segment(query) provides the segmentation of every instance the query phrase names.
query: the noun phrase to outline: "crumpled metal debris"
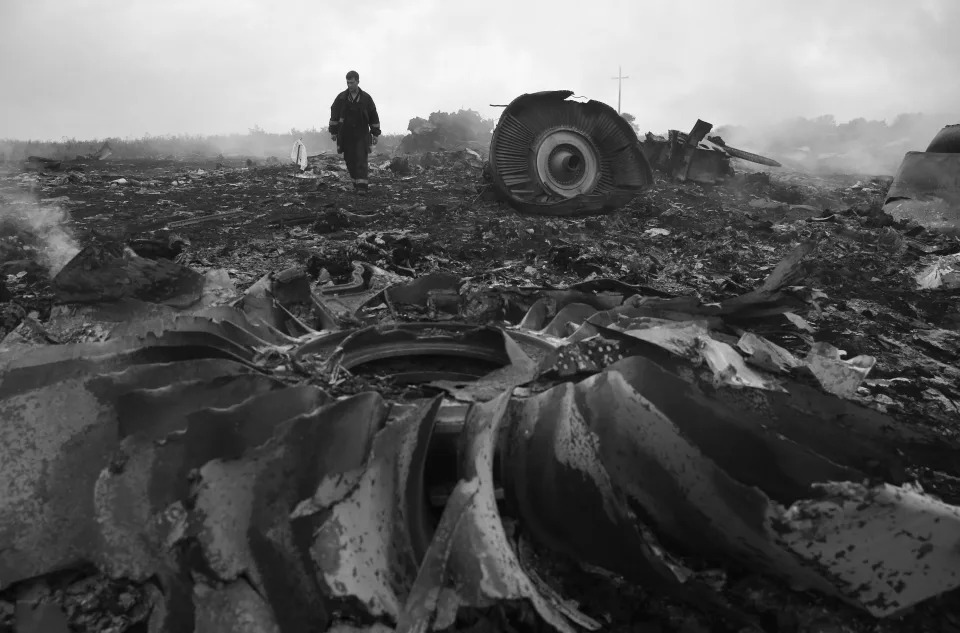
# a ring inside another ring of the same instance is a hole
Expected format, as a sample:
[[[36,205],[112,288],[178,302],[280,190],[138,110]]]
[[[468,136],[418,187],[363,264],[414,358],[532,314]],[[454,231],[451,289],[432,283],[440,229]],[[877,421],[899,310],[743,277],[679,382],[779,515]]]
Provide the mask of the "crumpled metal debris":
[[[423,484],[427,454],[440,404],[439,398],[417,404],[396,416],[374,439],[367,461],[358,469],[324,478],[313,495],[299,504],[290,517],[295,519],[318,513],[327,513],[316,532],[311,551],[318,568],[318,573],[333,596],[357,598],[374,615],[398,618],[433,535],[433,528],[428,516]]]
[[[699,119],[688,134],[673,130],[669,130],[667,139],[648,132],[641,144],[645,155],[653,167],[679,181],[690,181],[707,184],[712,184],[723,178],[733,174],[729,159],[733,157],[752,162],[774,167],[782,166],[777,161],[728,146],[720,136],[707,136],[713,125]]]
[[[0,464],[0,533],[16,547],[0,550],[0,586],[89,561],[113,576],[160,582],[163,598],[155,613],[169,630],[222,630],[255,621],[264,630],[324,630],[340,617],[420,632],[450,626],[462,608],[522,602],[560,632],[601,627],[554,592],[520,554],[525,539],[728,617],[737,616],[692,570],[685,556],[738,565],[849,602],[880,618],[960,585],[960,511],[911,485],[903,461],[934,461],[956,476],[955,447],[848,399],[869,369],[869,359],[843,361],[838,349],[819,343],[804,360],[739,326],[744,321],[777,318],[812,298],[791,291],[813,246],[802,245],[774,270],[759,290],[720,304],[705,306],[694,298],[651,296],[641,288],[601,279],[569,289],[485,289],[515,325],[498,327],[441,322],[348,328],[336,319],[320,330],[293,313],[326,301],[296,269],[266,275],[234,303],[181,312],[165,307],[150,319],[113,327],[104,342],[23,348],[0,359],[0,418],[5,419]],[[313,357],[323,362],[315,379],[398,361],[410,364],[388,369],[398,381],[442,388],[444,395],[394,404],[371,390],[334,401],[319,387],[281,380],[263,364],[264,358],[300,368]],[[422,304],[459,284],[443,276],[385,287],[371,286],[360,266],[361,306],[375,297],[396,305]],[[449,455],[454,437],[461,445],[439,519],[432,520],[425,479],[441,443]],[[434,370],[415,361],[441,356],[458,364]],[[822,388],[798,381],[800,371],[812,371]]]
[[[465,606],[488,607],[499,601],[529,600],[544,620],[563,633],[572,633],[577,630],[574,623],[589,630],[600,629],[599,623],[569,607],[544,597],[522,568],[516,553],[509,540],[496,503],[493,476],[493,463],[498,430],[510,397],[508,391],[495,400],[473,407],[467,418],[464,434],[464,449],[461,461],[461,478],[445,508],[433,540],[424,557],[408,602],[398,622],[397,631],[421,631],[446,629],[454,623],[458,608]]]
[[[678,416],[669,415],[643,396],[651,386],[628,380],[614,367],[576,385],[566,384],[525,400],[515,423],[516,433],[504,444],[503,467],[514,475],[504,479],[514,492],[525,525],[559,548],[580,544],[579,555],[591,554],[622,573],[637,573],[642,556],[626,556],[623,544],[643,540],[616,534],[618,529],[636,529],[644,523],[669,540],[669,546],[710,557],[724,556],[783,579],[793,586],[815,589],[855,603],[878,616],[889,615],[923,599],[960,586],[957,568],[960,510],[910,488],[822,482],[837,499],[799,501],[786,508],[776,507],[762,491],[764,483],[745,486],[704,455],[685,429],[700,422],[675,399]],[[936,552],[942,557],[935,564],[925,558]],[[567,513],[567,507],[582,503],[579,512]],[[709,412],[714,424],[725,417]],[[624,360],[621,364],[643,362],[639,358]],[[627,499],[642,513],[630,511]],[[859,524],[857,531],[842,528]]]

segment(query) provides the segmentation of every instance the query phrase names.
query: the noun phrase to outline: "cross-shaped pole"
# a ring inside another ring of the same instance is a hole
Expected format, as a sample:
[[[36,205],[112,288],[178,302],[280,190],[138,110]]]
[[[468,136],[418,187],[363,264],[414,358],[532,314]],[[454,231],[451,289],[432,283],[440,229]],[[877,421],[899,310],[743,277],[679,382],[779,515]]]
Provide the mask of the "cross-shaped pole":
[[[619,115],[621,112],[621,106],[622,84],[622,79],[628,79],[630,76],[622,76],[622,67],[618,67],[618,76],[611,79],[618,79],[618,106],[617,110]]]

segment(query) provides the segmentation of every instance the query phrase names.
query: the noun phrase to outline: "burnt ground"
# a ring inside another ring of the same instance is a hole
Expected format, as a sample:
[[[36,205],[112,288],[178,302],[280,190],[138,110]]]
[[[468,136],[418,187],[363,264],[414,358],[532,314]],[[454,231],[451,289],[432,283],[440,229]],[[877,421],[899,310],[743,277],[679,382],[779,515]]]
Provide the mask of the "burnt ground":
[[[4,205],[22,215],[34,207],[66,211],[60,219],[79,247],[104,234],[127,239],[185,237],[178,261],[199,271],[225,268],[241,291],[268,272],[304,265],[313,277],[328,273],[333,284],[347,280],[352,261],[363,260],[407,278],[438,270],[458,274],[471,284],[563,287],[592,278],[612,278],[675,295],[693,295],[707,303],[740,295],[758,286],[778,262],[801,241],[817,245],[798,284],[822,294],[800,323],[766,321],[753,331],[802,356],[814,341],[826,341],[854,356],[864,354],[877,358],[876,365],[855,396],[858,401],[955,440],[960,432],[960,290],[953,286],[919,290],[915,275],[938,258],[960,252],[960,241],[887,217],[880,211],[890,179],[842,175],[818,177],[776,170],[764,174],[738,163],[738,175],[715,187],[660,180],[626,207],[606,216],[577,219],[520,216],[503,204],[484,200],[478,191],[480,170],[455,154],[441,154],[404,176],[386,168],[390,157],[373,155],[370,195],[355,195],[337,157],[321,157],[307,178],[288,165],[249,165],[244,161],[137,161],[89,163],[82,170],[39,173],[8,169],[0,181]],[[730,571],[720,582],[738,606],[762,619],[769,631],[959,631],[960,615],[956,595],[943,596],[896,618],[879,623],[842,606]],[[616,631],[710,631],[705,619],[636,588],[580,580],[584,574],[558,560],[555,567],[565,592]],[[52,293],[39,242],[20,222],[0,224],[0,305],[0,339],[26,314],[42,325],[51,312]],[[137,600],[122,608],[116,596],[131,596],[125,588],[88,581],[93,603],[110,593],[101,607],[69,611],[75,630],[132,630]],[[918,463],[915,476],[927,488],[955,504],[960,500],[957,482],[931,475]],[[370,376],[341,389],[386,388],[383,377]],[[71,580],[50,582],[49,590],[73,597]]]

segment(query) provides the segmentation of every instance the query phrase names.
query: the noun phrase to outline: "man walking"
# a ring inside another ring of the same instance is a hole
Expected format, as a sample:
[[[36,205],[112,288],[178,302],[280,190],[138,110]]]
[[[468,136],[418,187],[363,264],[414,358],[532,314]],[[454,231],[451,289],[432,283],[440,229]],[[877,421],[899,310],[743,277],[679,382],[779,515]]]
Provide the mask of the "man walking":
[[[381,133],[379,118],[374,101],[370,95],[359,88],[359,74],[352,69],[346,75],[347,89],[338,95],[331,106],[331,114],[328,128],[332,138],[337,144],[337,152],[343,154],[350,175],[354,183],[354,190],[364,195],[368,189],[368,156],[372,145],[377,144],[377,138]]]

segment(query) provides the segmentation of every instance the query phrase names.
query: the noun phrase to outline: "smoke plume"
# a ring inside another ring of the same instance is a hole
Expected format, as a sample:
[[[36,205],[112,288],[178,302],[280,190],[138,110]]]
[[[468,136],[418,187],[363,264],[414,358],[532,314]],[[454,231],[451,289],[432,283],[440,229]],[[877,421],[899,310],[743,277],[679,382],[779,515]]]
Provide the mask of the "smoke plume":
[[[771,125],[755,126],[720,126],[716,131],[729,145],[776,159],[786,167],[817,173],[844,173],[866,175],[894,175],[907,151],[924,151],[935,135],[943,126],[959,122],[947,115],[899,114],[892,122],[859,118],[838,124],[831,114],[811,119],[797,117]]]
[[[70,217],[69,212],[57,202],[38,200],[24,194],[0,194],[0,241],[6,242],[0,254],[4,260],[27,259],[34,261],[44,267],[52,279],[79,251],[79,247],[68,224]]]

